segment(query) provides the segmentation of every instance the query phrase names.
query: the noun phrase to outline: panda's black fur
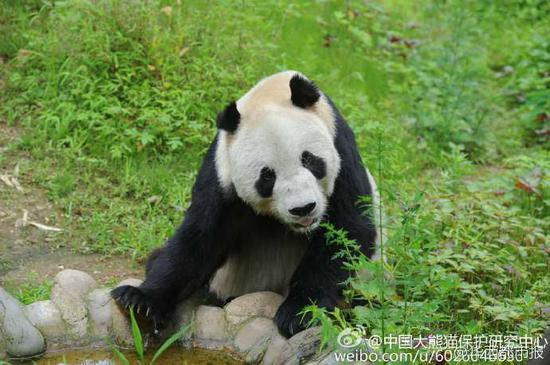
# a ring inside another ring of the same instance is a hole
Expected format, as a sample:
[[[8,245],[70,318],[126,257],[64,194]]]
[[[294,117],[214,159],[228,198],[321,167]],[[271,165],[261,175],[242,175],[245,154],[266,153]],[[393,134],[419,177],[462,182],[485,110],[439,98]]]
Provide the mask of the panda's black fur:
[[[280,332],[287,337],[303,329],[305,324],[299,314],[303,307],[312,303],[332,310],[342,299],[342,284],[352,273],[343,268],[343,261],[334,257],[337,248],[326,243],[325,230],[322,226],[307,235],[292,234],[285,225],[272,217],[258,214],[237,196],[235,190],[221,189],[216,169],[215,154],[219,136],[218,132],[205,156],[192,191],[191,204],[182,224],[164,246],[153,253],[148,261],[145,281],[137,288],[130,286],[118,287],[112,291],[112,297],[125,307],[133,307],[160,321],[166,321],[174,310],[177,304],[208,285],[214,273],[225,261],[231,252],[248,249],[238,240],[244,232],[248,234],[253,233],[267,237],[293,235],[304,241],[306,249],[303,257],[291,278],[288,295],[276,313],[275,320]],[[371,219],[364,213],[365,207],[358,204],[359,196],[372,196],[372,189],[355,141],[354,134],[333,103],[327,97],[335,119],[335,131],[334,144],[341,160],[340,170],[329,202],[324,221],[347,231],[349,237],[357,241],[366,255],[371,258],[375,249],[376,229]],[[306,108],[320,98],[315,85],[304,79],[294,80],[293,101],[295,107]],[[234,131],[238,126],[238,112],[233,102],[218,117],[218,128]]]

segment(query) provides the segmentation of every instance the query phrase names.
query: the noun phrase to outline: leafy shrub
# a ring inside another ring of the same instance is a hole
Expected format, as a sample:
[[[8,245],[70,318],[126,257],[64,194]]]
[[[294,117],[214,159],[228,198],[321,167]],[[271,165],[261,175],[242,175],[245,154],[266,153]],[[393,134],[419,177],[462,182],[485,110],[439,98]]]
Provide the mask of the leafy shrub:
[[[260,78],[283,69],[297,69],[312,77],[331,96],[353,127],[363,159],[377,178],[388,218],[386,248],[393,280],[388,282],[380,266],[361,257],[347,256],[349,268],[373,272],[373,280],[353,280],[348,295],[366,299],[369,304],[350,311],[310,309],[322,323],[326,340],[349,323],[365,325],[372,333],[457,333],[506,332],[537,333],[544,325],[540,305],[549,302],[547,220],[549,211],[546,136],[548,108],[548,2],[537,0],[490,2],[449,0],[444,2],[376,1],[267,1],[248,3],[185,1],[7,1],[0,11],[0,54],[3,59],[0,84],[0,118],[23,127],[19,148],[30,160],[33,181],[48,189],[50,198],[65,211],[68,226],[64,238],[82,250],[130,255],[139,261],[169,236],[188,206],[191,186],[203,153],[214,133],[214,117],[224,104],[238,97]],[[344,248],[343,254],[354,252],[354,243],[346,239],[345,232],[336,232],[328,239]],[[0,166],[11,159],[1,158]]]
[[[535,206],[525,203],[525,191],[518,189],[514,182],[528,168],[535,166],[548,173],[549,163],[540,166],[540,155],[529,158],[511,159],[507,166],[510,170],[504,171],[497,176],[490,174],[466,178],[467,184],[457,184],[452,180],[464,181],[464,175],[442,177],[446,183],[431,187],[420,193],[383,196],[383,206],[392,212],[386,224],[388,236],[383,246],[389,263],[371,262],[358,251],[357,244],[346,237],[346,233],[329,227],[326,243],[341,246],[340,256],[346,258],[346,268],[369,276],[360,275],[349,282],[348,297],[365,299],[368,304],[345,311],[336,310],[331,313],[313,306],[307,309],[313,314],[314,321],[322,324],[325,343],[331,343],[342,328],[360,326],[377,335],[391,334],[398,335],[519,333],[525,335],[540,335],[546,330],[547,320],[542,312],[545,305],[550,302],[550,281],[547,274],[549,248],[545,233],[550,227],[546,218],[549,206],[547,182],[537,186],[540,195]],[[532,203],[535,194],[531,193],[529,198]]]

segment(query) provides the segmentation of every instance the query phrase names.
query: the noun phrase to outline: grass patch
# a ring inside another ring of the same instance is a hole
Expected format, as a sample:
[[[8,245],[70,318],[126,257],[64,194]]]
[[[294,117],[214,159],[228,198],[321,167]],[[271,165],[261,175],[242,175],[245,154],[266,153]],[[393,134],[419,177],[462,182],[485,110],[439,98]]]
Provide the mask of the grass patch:
[[[547,324],[541,309],[550,302],[548,223],[549,117],[550,44],[545,36],[550,26],[550,6],[544,1],[475,2],[447,1],[408,2],[266,1],[236,5],[224,1],[206,5],[199,1],[78,1],[64,2],[4,2],[0,16],[0,54],[3,59],[0,119],[20,126],[25,130],[16,148],[32,155],[32,180],[45,188],[67,217],[67,241],[79,242],[79,250],[128,255],[140,261],[171,234],[186,210],[194,177],[202,156],[214,134],[214,117],[223,105],[239,96],[260,78],[283,69],[297,69],[311,77],[331,96],[353,127],[364,160],[376,177],[382,192],[387,219],[386,251],[394,282],[383,279],[351,281],[349,295],[367,299],[371,305],[355,309],[345,317],[311,308],[324,325],[326,339],[333,338],[340,327],[358,323],[373,333],[540,333]],[[377,270],[377,266],[361,258],[348,257],[350,268]],[[354,244],[339,233],[332,240],[352,253]]]
[[[6,289],[16,297],[22,304],[27,305],[39,301],[45,300],[49,300],[51,295],[51,291],[53,286],[53,282],[49,280],[40,281],[35,277],[30,277],[28,281],[16,287],[10,283],[6,283]]]

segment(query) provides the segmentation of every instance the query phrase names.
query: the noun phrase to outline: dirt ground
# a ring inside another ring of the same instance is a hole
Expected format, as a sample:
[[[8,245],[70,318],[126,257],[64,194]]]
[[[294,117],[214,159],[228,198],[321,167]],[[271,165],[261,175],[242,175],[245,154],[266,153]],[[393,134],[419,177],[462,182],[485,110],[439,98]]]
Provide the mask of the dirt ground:
[[[29,158],[23,152],[8,150],[7,146],[19,139],[18,129],[6,125],[0,120],[0,286],[15,288],[24,283],[41,282],[52,279],[61,269],[78,269],[90,274],[101,283],[113,283],[128,277],[143,277],[143,265],[126,258],[115,256],[108,257],[96,254],[86,254],[77,252],[67,239],[67,235],[54,229],[64,229],[64,217],[62,212],[49,200],[44,190],[32,183],[32,171],[20,175],[17,163]]]

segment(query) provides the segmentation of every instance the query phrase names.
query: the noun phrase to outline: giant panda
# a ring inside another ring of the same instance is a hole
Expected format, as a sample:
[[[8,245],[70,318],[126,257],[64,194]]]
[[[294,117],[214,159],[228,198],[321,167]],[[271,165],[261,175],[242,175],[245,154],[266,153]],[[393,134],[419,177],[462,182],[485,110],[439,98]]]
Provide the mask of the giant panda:
[[[354,274],[344,268],[342,260],[334,257],[337,248],[326,243],[324,222],[346,231],[360,246],[367,257],[376,256],[377,228],[358,199],[363,196],[377,197],[374,181],[362,162],[352,131],[331,100],[311,81],[302,74],[294,71],[285,71],[265,78],[238,100],[229,104],[217,117],[218,131],[204,158],[193,188],[191,202],[181,226],[162,248],[154,252],[148,260],[145,280],[139,287],[123,286],[112,290],[112,296],[122,307],[133,307],[159,321],[167,320],[178,304],[204,287],[223,301],[254,291],[274,291],[285,297],[274,318],[280,332],[288,337],[304,329],[306,324],[300,313],[304,307],[313,303],[330,310],[342,301],[343,282]]]

